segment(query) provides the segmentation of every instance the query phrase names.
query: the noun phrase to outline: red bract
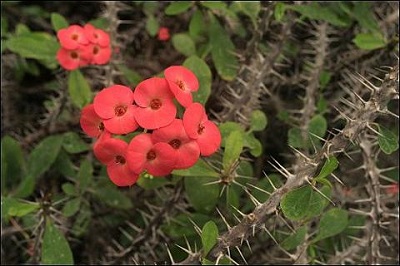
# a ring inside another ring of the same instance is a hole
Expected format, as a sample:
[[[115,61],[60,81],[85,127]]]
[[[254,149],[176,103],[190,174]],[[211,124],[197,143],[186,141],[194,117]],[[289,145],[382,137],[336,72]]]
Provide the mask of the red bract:
[[[89,104],[83,108],[81,112],[80,123],[82,129],[88,136],[96,138],[100,136],[100,134],[104,132],[104,126],[103,121],[97,114],[94,109],[94,105],[93,104]]]
[[[197,78],[192,71],[182,66],[171,66],[164,71],[165,78],[167,79],[170,89],[173,93],[177,99],[180,104],[185,107],[189,106],[193,100],[191,92],[197,91],[199,87],[199,83]]]
[[[138,125],[134,117],[135,110],[136,106],[133,105],[133,93],[131,89],[125,86],[117,85],[112,86],[104,89],[97,94],[94,99],[94,108],[99,117],[103,119],[104,127],[109,131],[114,134],[126,134],[132,132],[138,128]]]
[[[200,151],[199,146],[195,140],[189,138],[183,126],[182,120],[176,118],[170,125],[158,129],[153,131],[152,135],[152,139],[154,143],[162,142],[167,143],[173,148],[174,152],[173,156],[177,158],[177,160],[174,168],[179,169],[183,169],[188,168],[194,165],[198,159],[200,155]]]
[[[221,143],[221,135],[219,130],[217,126],[211,121],[209,121],[204,108],[201,104],[197,103],[193,103],[186,109],[183,118],[183,124],[186,131],[189,137],[196,140],[198,144],[200,149],[201,155],[208,156],[214,153],[219,147]]]
[[[110,38],[108,34],[104,31],[100,29],[95,28],[94,26],[90,24],[86,24],[84,27],[84,32],[87,38],[90,42],[94,44],[98,44],[101,47],[108,47],[110,44]]]
[[[84,48],[85,52],[84,55],[86,60],[87,59],[92,64],[103,65],[108,63],[111,57],[112,51],[110,47],[101,47],[100,45],[96,44],[89,44]]]
[[[166,143],[153,143],[150,133],[144,133],[134,137],[129,144],[128,148],[127,155],[128,164],[131,170],[135,172],[141,172],[146,169],[148,173],[155,176],[163,176],[171,173],[175,164],[176,160],[174,156],[174,151],[172,147]]]
[[[99,143],[94,147],[94,151],[97,158],[103,163],[107,166],[107,172],[110,179],[115,185],[120,186],[128,186],[132,185],[138,180],[139,174],[132,171],[129,167],[126,158],[128,144],[122,140],[118,139],[110,138],[106,138],[103,140],[98,140]]]
[[[89,43],[89,42],[87,38],[84,33],[84,29],[81,26],[77,25],[72,25],[67,28],[63,29],[61,29],[57,32],[57,36],[59,40],[62,47],[69,50],[78,49],[81,45],[85,45]]]
[[[169,29],[166,27],[160,27],[158,33],[158,40],[165,41],[169,40],[170,36]]]
[[[73,70],[79,68],[79,67],[88,65],[90,60],[89,61],[85,55],[84,57],[84,50],[82,49],[72,50],[68,50],[64,48],[61,47],[58,51],[56,57],[61,66],[67,70]]]
[[[138,106],[135,113],[135,117],[138,124],[145,129],[156,129],[167,125],[171,123],[175,117],[176,113],[176,107],[173,102],[173,95],[169,89],[167,81],[163,78],[154,77],[145,80],[138,84],[134,92],[134,97],[135,101]]]

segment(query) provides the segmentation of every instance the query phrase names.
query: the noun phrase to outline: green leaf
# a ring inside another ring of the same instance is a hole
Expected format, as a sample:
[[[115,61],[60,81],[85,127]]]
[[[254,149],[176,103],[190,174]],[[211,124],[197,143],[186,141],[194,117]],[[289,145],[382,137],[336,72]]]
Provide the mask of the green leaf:
[[[12,185],[17,184],[21,179],[25,173],[26,168],[22,150],[20,143],[13,138],[9,136],[4,136],[1,141],[1,175],[2,193],[8,186],[8,188]]]
[[[46,172],[51,166],[56,159],[58,155],[62,145],[63,141],[63,135],[54,135],[48,137],[43,140],[33,149],[28,158],[27,172],[31,177],[36,178]]]
[[[287,9],[291,9],[298,12],[304,16],[310,19],[316,20],[320,20],[325,21],[335,26],[341,27],[345,27],[349,25],[348,24],[347,21],[341,19],[333,10],[330,6],[323,6],[322,7],[320,3],[313,2],[313,3],[306,5],[308,4],[302,5],[287,5]]]
[[[62,175],[65,177],[74,177],[76,176],[76,172],[75,167],[71,160],[70,156],[62,149],[61,149],[58,156],[55,161],[53,165],[56,170]]]
[[[128,197],[116,188],[111,186],[101,186],[103,187],[98,187],[94,190],[94,194],[102,201],[106,204],[112,207],[120,209],[131,209],[133,206],[131,201],[129,197]]]
[[[175,49],[186,56],[190,56],[196,54],[196,49],[195,44],[190,36],[191,35],[189,35],[185,33],[177,33],[179,34],[174,34],[172,37],[172,43]]]
[[[256,110],[251,113],[251,120],[250,131],[260,131],[264,130],[267,125],[268,120],[264,112],[260,110]]]
[[[331,79],[331,75],[332,76],[330,72],[326,71],[322,71],[320,74],[319,79],[320,89],[323,90],[329,83]]]
[[[193,226],[192,221],[201,228],[204,224],[210,220],[210,216],[199,213],[191,213],[185,214],[181,213],[169,220],[164,223],[161,227],[163,232],[172,238],[190,237],[198,234],[197,233]]]
[[[336,235],[340,233],[344,230],[346,229],[348,222],[348,212],[345,210],[337,208],[333,208],[328,211],[322,215],[319,225],[319,230],[317,235],[313,240],[312,242],[314,243],[320,240]]]
[[[63,148],[69,153],[74,154],[89,150],[89,145],[82,140],[77,133],[73,132],[68,132],[63,135]]]
[[[174,170],[171,174],[179,176],[196,177],[205,176],[218,178],[219,174],[208,165],[204,160],[201,159],[196,162],[196,164],[189,168],[185,169],[178,170]]]
[[[398,140],[398,136],[394,133],[388,129],[382,126],[379,126],[379,131],[380,135],[378,137],[378,143],[381,150],[386,154],[390,154],[397,150],[399,147]]]
[[[139,186],[145,189],[153,189],[161,187],[169,183],[171,183],[165,178],[154,177],[148,174],[142,174],[138,180],[137,183]]]
[[[385,47],[386,43],[386,42],[382,34],[364,33],[360,33],[356,35],[356,36],[353,40],[353,41],[358,48],[365,50],[372,50],[380,48]]]
[[[289,219],[294,221],[298,221],[306,218],[310,218],[319,215],[326,206],[328,202],[324,197],[317,192],[313,190],[312,186],[304,186],[293,190],[285,194],[282,199],[280,204],[283,212],[285,216]],[[329,198],[330,191],[330,187],[324,186],[320,191]]]
[[[56,228],[49,218],[47,221],[45,230],[43,238],[41,260],[41,264],[72,264],[74,263],[73,259],[73,255],[68,242],[62,233]]]
[[[226,142],[225,149],[222,162],[223,162],[223,167],[225,172],[228,172],[233,163],[238,159],[243,149],[243,145],[244,141],[243,138],[243,134],[239,131],[234,131],[227,137]]]
[[[80,168],[78,173],[78,177],[80,192],[83,193],[87,188],[92,181],[93,177],[93,167],[92,163],[88,160],[86,159],[81,162]]]
[[[322,114],[328,111],[328,103],[326,99],[325,99],[321,94],[317,103],[317,109],[318,113]]]
[[[129,83],[128,86],[133,87],[134,87],[141,82],[143,78],[141,77],[139,73],[130,69],[124,65],[118,65],[118,68],[122,73]]]
[[[98,17],[100,18],[93,19],[88,22],[88,23],[92,25],[96,28],[102,29],[103,30],[107,30],[109,26],[110,23],[108,19],[104,17]]]
[[[30,29],[25,24],[19,23],[18,23],[15,28],[15,35],[17,36],[29,33],[31,33]]]
[[[281,244],[282,248],[283,248],[289,251],[296,248],[299,245],[304,241],[307,231],[307,226],[303,226],[299,228],[298,228],[293,234],[286,238],[284,240]]]
[[[69,24],[65,18],[61,15],[58,13],[53,12],[52,14],[51,12],[51,23],[53,27],[53,28],[56,32],[60,30],[61,29],[66,28],[70,25]]]
[[[154,1],[147,1],[143,3],[143,11],[149,18],[149,16],[153,16],[158,8],[159,4],[158,2]]]
[[[317,114],[310,120],[309,125],[309,132],[314,134],[321,138],[324,137],[325,134],[327,129],[327,122],[325,118],[321,115]],[[311,138],[316,138],[313,136],[311,136]]]
[[[6,42],[7,48],[13,52],[18,54],[22,57],[27,58],[40,60],[44,61],[45,66],[52,66],[52,67],[57,65],[56,54],[60,46],[55,38],[49,34],[40,32],[36,32],[34,33],[25,33],[21,35],[9,38]]]
[[[22,217],[39,209],[40,205],[39,204],[35,202],[23,201],[17,198],[5,197],[2,196],[1,199],[2,219],[7,219],[10,217],[18,216],[16,217]]]
[[[225,148],[225,144],[226,140],[231,133],[231,132],[236,131],[238,131],[244,134],[244,129],[238,123],[229,121],[227,122],[226,122],[219,124],[219,129],[221,133],[222,139],[221,146]]]
[[[261,9],[261,6],[259,1],[246,2],[244,1],[239,1],[234,3],[239,6],[241,12],[242,12],[246,15],[252,20],[254,27],[258,26],[257,25],[257,21],[258,15]]]
[[[338,167],[339,163],[337,159],[333,156],[331,155],[325,162],[320,172],[317,177],[314,178],[317,179],[321,179],[326,177],[329,175]]]
[[[65,183],[62,185],[62,189],[65,194],[71,196],[76,196],[78,195],[76,187],[73,184],[69,183]]]
[[[256,185],[254,186],[260,189],[253,188],[255,189],[252,189],[251,194],[260,202],[265,202],[269,197],[269,193],[271,193],[274,191],[274,187],[277,188],[278,188],[283,185],[280,176],[276,174],[271,174],[267,177],[263,178],[257,181]],[[263,191],[269,192],[267,194]],[[273,188],[272,183],[274,186]]]
[[[208,253],[217,242],[218,233],[218,229],[216,225],[213,221],[209,221],[203,226],[201,234],[201,238],[203,246],[203,253],[205,257]]]
[[[235,207],[237,209],[239,206],[239,193],[236,192],[235,186],[231,185],[232,186],[227,186],[226,193],[226,200],[227,208],[231,211],[235,211]]]
[[[146,29],[150,36],[153,37],[157,35],[159,28],[159,24],[157,19],[152,15],[148,17],[146,21]]]
[[[293,147],[296,148],[303,148],[305,147],[305,143],[304,142],[301,134],[301,130],[298,128],[290,128],[288,131],[288,144]]]
[[[238,60],[234,54],[235,52],[235,47],[228,34],[219,23],[215,17],[211,15],[211,23],[209,31],[209,35],[211,46],[211,51],[212,59],[214,63],[216,69],[221,78],[227,81],[232,81],[236,76],[239,65]]]
[[[354,6],[351,15],[355,17],[355,18],[363,29],[367,30],[373,33],[377,33],[381,31],[380,30],[378,22],[375,17],[374,10],[371,4],[372,3],[364,2],[359,1],[361,2],[353,2]]]
[[[92,98],[92,93],[88,83],[82,74],[79,70],[74,70],[69,72],[68,81],[68,86],[69,94],[73,103],[77,106],[77,107],[82,108],[91,102]]]
[[[282,2],[278,2],[275,4],[274,13],[274,17],[277,22],[281,22],[284,16],[284,14],[286,10],[286,4],[285,4]]]
[[[257,157],[261,155],[263,150],[263,148],[261,142],[254,136],[253,132],[246,132],[248,133],[244,134],[244,146],[250,148],[250,152],[253,156]]]
[[[195,55],[192,55],[186,59],[182,64],[189,69],[195,74],[199,81],[200,86],[197,92],[193,92],[193,101],[198,102],[204,105],[207,101],[209,97],[211,92],[212,74],[210,69],[206,62],[202,59]]]
[[[220,1],[202,1],[199,3],[203,6],[212,10],[226,10],[227,6],[227,3]]]
[[[169,5],[165,10],[165,14],[168,15],[176,15],[184,12],[189,9],[192,5],[192,2],[188,1],[184,1],[180,2],[174,2]]]
[[[196,10],[193,15],[190,21],[189,26],[189,33],[191,37],[195,40],[199,38],[199,37],[205,30],[204,19],[201,11],[200,10]]]
[[[214,210],[218,200],[220,191],[219,184],[208,184],[216,181],[219,179],[214,177],[209,177],[202,176],[198,177],[185,177],[184,181],[185,189],[188,199],[191,205],[198,211],[204,213],[208,213]]]
[[[77,213],[79,210],[81,202],[81,199],[79,198],[75,198],[68,201],[67,201],[62,210],[63,215],[66,217],[70,217]]]

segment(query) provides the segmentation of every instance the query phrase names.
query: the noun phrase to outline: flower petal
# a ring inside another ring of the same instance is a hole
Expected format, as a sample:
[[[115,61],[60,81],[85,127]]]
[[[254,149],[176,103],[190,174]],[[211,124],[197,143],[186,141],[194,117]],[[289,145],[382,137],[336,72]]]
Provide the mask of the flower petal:
[[[198,90],[199,86],[199,84],[198,80],[196,76],[192,71],[185,67],[181,66],[171,66],[166,69],[165,68],[164,74],[166,79],[175,83],[180,83],[181,81],[184,88],[181,89],[193,92]]]
[[[71,54],[71,50],[67,50],[67,49],[61,47],[58,51],[56,57],[59,63],[64,69],[69,70],[73,70],[78,68],[80,64],[80,59],[78,55],[78,53],[76,50],[77,56],[76,58],[72,58]]]
[[[106,165],[112,164],[115,160],[115,157],[119,155],[123,155],[124,156],[128,147],[128,144],[124,141],[120,139],[113,138],[109,138],[106,136],[103,138],[99,138],[95,144],[93,148],[96,158],[102,163]]]
[[[115,116],[109,119],[106,119],[102,122],[104,123],[104,127],[110,132],[114,134],[127,134],[132,132],[136,130],[139,126],[134,116],[135,110],[137,107],[133,105],[129,105],[127,108],[126,112],[121,116]]]
[[[199,134],[198,132],[199,130],[199,126],[201,126],[204,122],[208,120],[204,107],[199,103],[193,103],[189,106],[188,106],[184,113],[183,118],[183,124],[186,131],[189,137],[193,139],[197,139]]]
[[[104,125],[102,125],[103,121],[96,113],[94,109],[94,105],[93,104],[89,104],[84,107],[81,112],[80,123],[82,129],[88,136],[96,138],[102,133],[104,129]]]
[[[123,165],[115,164],[111,164],[107,166],[107,172],[110,179],[115,185],[120,186],[130,186],[134,184],[138,180],[139,176],[139,175],[131,171],[126,163]]]
[[[170,174],[174,168],[176,161],[176,156],[174,156],[174,150],[169,144],[160,142],[155,144],[154,145],[152,149],[155,153],[156,158],[154,160],[148,161],[145,167],[149,174],[156,176],[164,176]]]
[[[146,129],[155,129],[169,125],[173,121],[175,117],[177,112],[176,107],[171,100],[166,99],[161,102],[161,108],[154,110],[149,107],[138,107],[135,111],[135,118],[138,124],[142,127]]]
[[[192,166],[196,163],[199,158],[200,154],[200,149],[198,144],[194,139],[190,141],[183,144],[176,150],[177,154],[177,156],[176,154],[177,160],[175,165],[175,169],[184,169],[188,168]]]
[[[129,167],[133,172],[140,173],[143,171],[145,166],[147,162],[147,153],[153,148],[153,143],[151,139],[151,135],[148,133],[143,133],[134,137],[130,142],[127,150],[126,157]]]
[[[187,107],[193,102],[193,98],[192,94],[190,90],[182,90],[175,82],[168,80],[169,87],[172,93],[173,93],[177,100],[182,106]]]
[[[94,49],[98,49],[96,54],[93,51],[92,63],[100,65],[103,65],[108,63],[111,57],[112,51],[110,47],[105,47],[95,46],[98,48],[92,48]]]
[[[201,155],[204,156],[209,156],[213,154],[219,147],[221,143],[221,134],[218,127],[211,121],[207,121],[203,123],[204,128],[203,129],[202,134],[200,134],[196,140],[200,148]]]
[[[170,90],[166,79],[157,77],[152,77],[141,82],[137,85],[134,91],[134,98],[137,105],[141,107],[148,107],[153,99],[157,99],[161,100],[168,99],[173,100],[173,95]]]
[[[94,99],[94,107],[96,112],[101,118],[105,119],[109,119],[115,116],[115,107],[120,105],[124,105],[129,106],[133,104],[133,94],[132,90],[128,87],[120,85],[114,85],[104,89],[97,94]]]

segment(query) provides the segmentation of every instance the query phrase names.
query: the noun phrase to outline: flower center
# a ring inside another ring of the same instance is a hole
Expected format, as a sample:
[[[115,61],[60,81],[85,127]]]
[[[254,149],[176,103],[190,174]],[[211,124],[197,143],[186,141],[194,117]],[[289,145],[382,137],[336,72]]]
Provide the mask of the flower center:
[[[73,59],[77,59],[78,57],[78,53],[74,51],[73,50],[70,54],[71,58]]]
[[[126,163],[126,161],[124,157],[119,155],[118,154],[115,158],[115,162],[118,164],[121,164],[122,165]]]
[[[98,39],[98,34],[96,33],[94,33],[94,38]]]
[[[148,161],[154,160],[156,158],[156,154],[155,151],[151,150],[147,153],[146,159],[147,158]]]
[[[100,131],[104,131],[104,127],[105,129],[103,122],[100,122],[99,126],[98,124],[98,128]]]
[[[93,50],[93,54],[95,54],[95,55],[99,52],[99,48],[96,46],[94,46]]]
[[[177,80],[176,83],[181,90],[184,91],[185,91],[185,85],[183,81],[179,80]]]
[[[152,101],[151,99],[150,106],[152,110],[158,110],[162,105],[162,104],[161,100],[157,99],[153,99]]]
[[[205,128],[205,126],[201,124],[200,125],[199,123],[197,132],[200,136],[202,134]]]
[[[181,145],[181,141],[178,139],[174,139],[169,142],[169,143],[174,149],[178,149]]]
[[[115,115],[117,116],[121,116],[125,114],[127,110],[127,106],[123,106],[119,105],[121,106],[116,106],[114,110],[115,110]]]
[[[77,34],[73,34],[71,37],[72,39],[76,41],[77,39],[78,41],[79,36]]]

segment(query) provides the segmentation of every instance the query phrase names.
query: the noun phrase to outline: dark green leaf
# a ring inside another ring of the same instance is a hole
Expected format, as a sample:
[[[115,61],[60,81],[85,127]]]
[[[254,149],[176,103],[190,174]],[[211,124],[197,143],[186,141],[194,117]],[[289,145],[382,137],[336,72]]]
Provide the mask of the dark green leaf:
[[[109,26],[110,23],[108,19],[104,17],[100,17],[89,21],[88,23],[92,25],[96,28],[102,29],[103,30],[107,30]]]
[[[219,196],[219,190],[220,192],[219,184],[208,184],[218,180],[218,178],[212,177],[206,177],[185,177],[184,181],[186,194],[191,205],[198,211],[204,213],[208,213],[214,210],[218,200]]]
[[[254,1],[248,2],[242,1],[238,1],[234,3],[239,6],[239,10],[249,17],[252,21],[254,26],[256,27],[257,26],[257,22],[256,21],[261,8],[260,3],[259,1]]]
[[[30,29],[25,24],[19,23],[18,23],[15,28],[15,35],[17,36],[31,33]]]
[[[301,130],[298,128],[290,128],[288,132],[288,144],[293,147],[296,148],[303,148],[305,147],[305,143],[304,142],[301,134]]]
[[[344,230],[346,229],[348,222],[348,212],[345,210],[337,208],[332,208],[327,212],[322,215],[319,225],[319,230],[317,235],[313,240],[312,242],[314,243],[320,240],[336,235],[340,233]]]
[[[77,133],[73,132],[68,132],[63,135],[64,142],[63,140],[63,148],[68,152],[72,154],[79,153],[89,150],[89,145],[82,140]]]
[[[92,93],[88,83],[82,74],[79,70],[69,71],[68,82],[68,86],[69,94],[73,103],[77,106],[77,107],[82,108],[91,102],[92,98]]]
[[[317,177],[314,179],[318,179],[327,177],[329,175],[338,167],[339,163],[337,159],[333,156],[332,155],[325,161],[324,165],[321,170]]]
[[[320,89],[323,90],[327,85],[328,84],[329,84],[331,77],[331,73],[327,71],[322,71],[320,74],[319,79]]]
[[[81,162],[80,168],[78,174],[78,179],[80,191],[82,193],[84,192],[92,181],[93,177],[93,167],[92,163],[88,160],[86,159]]]
[[[238,131],[244,134],[244,129],[238,123],[229,121],[227,122],[226,122],[219,124],[219,129],[221,133],[222,139],[221,147],[225,147],[225,144],[226,140],[231,133],[231,132],[236,131]]]
[[[318,113],[322,114],[328,111],[328,103],[326,99],[321,95],[320,96],[320,97],[317,103],[317,109]]]
[[[373,33],[377,33],[381,31],[380,30],[378,22],[375,17],[374,10],[371,4],[372,3],[359,1],[360,2],[353,2],[354,6],[354,7],[351,14],[353,15],[358,22],[362,28],[369,31]]]
[[[386,154],[390,154],[397,150],[399,147],[398,140],[398,136],[394,133],[388,129],[382,126],[379,126],[379,131],[380,135],[378,137],[378,143],[381,150]]]
[[[195,44],[190,36],[191,35],[189,35],[185,33],[177,33],[179,34],[174,34],[172,37],[172,43],[175,49],[186,56],[190,56],[196,54],[196,49]]]
[[[101,187],[97,187],[94,191],[95,195],[102,201],[106,204],[112,207],[120,209],[129,209],[133,207],[132,203],[129,197],[128,197],[116,188],[111,186],[103,186]]]
[[[203,246],[203,253],[205,257],[211,249],[217,242],[218,233],[218,229],[216,225],[213,221],[209,221],[203,226],[201,234],[201,238]]]
[[[285,4],[282,2],[277,2],[275,5],[274,14],[275,20],[279,22],[283,20],[282,19],[286,10],[286,4]]]
[[[210,69],[204,60],[196,56],[197,55],[192,55],[184,61],[183,65],[192,71],[197,77],[200,85],[199,90],[193,93],[193,101],[198,102],[204,105],[206,103],[209,96],[211,92],[212,74]]]
[[[327,22],[335,26],[341,27],[345,27],[349,25],[348,24],[346,20],[342,20],[329,6],[321,6],[321,4],[316,2],[314,2],[310,4],[300,5],[287,5],[287,8],[298,12],[304,16],[310,19],[317,20],[322,20]]]
[[[51,23],[53,27],[53,28],[56,32],[60,30],[61,29],[66,28],[70,25],[69,24],[65,18],[61,15],[58,13],[53,12],[52,14],[51,12]]]
[[[75,167],[71,160],[70,156],[62,149],[61,149],[58,156],[53,165],[56,170],[61,174],[66,177],[74,177],[76,176],[76,172]]]
[[[276,174],[271,174],[257,181],[258,182],[254,185],[259,189],[254,188],[252,189],[251,194],[260,202],[264,202],[269,198],[269,194],[267,193],[271,193],[274,191],[274,187],[278,189],[281,185],[282,187],[282,182],[280,176]]]
[[[245,134],[244,135],[244,146],[250,148],[250,152],[253,156],[257,157],[261,155],[263,150],[262,149],[262,145],[260,141],[254,136],[253,132],[249,132]]]
[[[149,34],[149,35],[153,37],[157,35],[159,28],[159,24],[157,19],[152,15],[148,17],[146,21],[146,29]]]
[[[124,65],[118,65],[118,69],[122,72],[124,76],[127,80],[129,82],[128,86],[133,87],[134,87],[141,82],[143,78],[141,77],[139,73],[130,69]]]
[[[78,195],[76,187],[71,183],[65,183],[62,185],[62,189],[65,194],[71,196],[76,196]]]
[[[307,232],[307,226],[303,226],[299,228],[295,232],[284,240],[281,244],[281,246],[285,249],[289,251],[295,248],[302,243],[303,243],[304,240]]]
[[[206,164],[204,160],[201,159],[197,161],[195,165],[187,169],[178,170],[174,170],[171,174],[179,176],[196,177],[205,176],[218,178],[219,174],[214,170],[207,164]]]
[[[1,200],[2,218],[5,219],[16,216],[18,217],[22,217],[39,209],[40,205],[39,204],[35,202],[23,201],[17,198],[5,197],[1,196]]]
[[[310,120],[309,125],[309,132],[314,134],[318,136],[318,137],[322,137],[325,135],[327,128],[327,122],[325,118],[321,115],[316,115]],[[313,137],[312,135],[311,137]]]
[[[226,191],[226,198],[227,208],[232,211],[235,211],[235,207],[237,209],[239,206],[239,196],[235,188],[235,186],[231,185],[232,186],[228,186],[225,191]]]
[[[267,125],[268,121],[266,116],[264,112],[260,110],[256,110],[251,113],[251,122],[250,131],[260,131],[264,130]]]
[[[34,178],[38,177],[48,170],[56,159],[58,155],[62,145],[63,141],[63,136],[59,135],[53,135],[46,138],[39,143],[32,151],[29,156],[28,160],[27,171],[29,175]]]
[[[192,236],[197,235],[197,233],[193,226],[192,221],[198,226],[201,227],[208,221],[210,220],[210,216],[199,213],[191,213],[187,214],[179,214],[171,219],[166,224],[167,220],[162,226],[162,231],[172,238],[177,238],[188,237]]]
[[[209,31],[209,35],[211,46],[211,53],[214,64],[219,75],[225,80],[229,81],[233,80],[236,76],[239,65],[238,60],[234,54],[235,52],[235,47],[229,36],[222,26],[220,25],[218,21],[215,17],[211,16],[211,23]]]
[[[171,183],[165,178],[154,177],[147,174],[143,174],[145,175],[141,175],[136,184],[145,189],[153,189],[161,187],[169,183]]]
[[[225,172],[229,172],[229,170],[232,165],[239,157],[243,149],[244,140],[243,139],[243,134],[239,131],[234,131],[229,134],[229,135],[226,141],[225,149],[222,162],[223,162],[223,167],[225,171]]]
[[[158,9],[159,3],[155,1],[147,1],[143,3],[143,11],[148,17],[154,15],[157,9]]]
[[[200,10],[196,10],[193,15],[190,21],[189,26],[189,33],[191,37],[195,40],[205,31],[204,19],[201,11]]]
[[[382,34],[378,33],[379,34],[367,33],[360,33],[356,35],[356,36],[353,40],[357,47],[364,50],[372,50],[380,48],[385,47],[386,43],[386,42]]]
[[[75,198],[68,201],[67,201],[62,210],[63,215],[66,217],[70,217],[77,213],[79,210],[81,202],[81,199],[79,198]]]
[[[68,242],[64,236],[53,224],[50,219],[47,219],[46,227],[43,238],[42,249],[41,264],[74,264],[72,252]]]
[[[25,167],[25,163],[22,150],[20,143],[16,141],[16,140],[9,136],[4,136],[1,141],[1,177],[2,191],[9,187],[13,184],[19,182],[25,173],[26,168]]]
[[[165,14],[168,15],[176,15],[184,12],[189,9],[192,5],[192,2],[187,1],[183,1],[181,2],[172,2],[165,10]]]

